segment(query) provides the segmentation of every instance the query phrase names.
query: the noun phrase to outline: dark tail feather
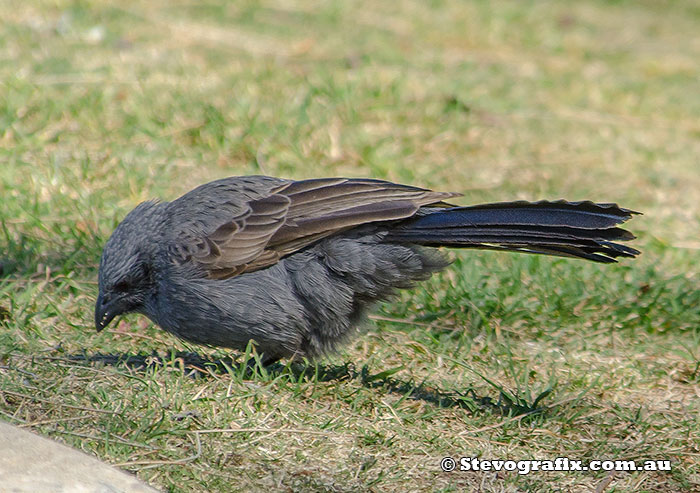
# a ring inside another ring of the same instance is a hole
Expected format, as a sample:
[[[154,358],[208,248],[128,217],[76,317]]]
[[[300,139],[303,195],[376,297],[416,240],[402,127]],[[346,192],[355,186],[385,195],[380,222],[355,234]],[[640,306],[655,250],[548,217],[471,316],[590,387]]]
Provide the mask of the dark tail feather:
[[[621,208],[614,204],[597,204],[589,201],[581,202],[553,201],[528,202],[522,201],[487,204],[469,207],[423,210],[427,212],[401,223],[391,230],[386,239],[390,241],[407,242],[426,246],[507,250],[560,256],[577,257],[599,262],[616,262],[616,257],[634,257],[639,254],[639,250],[614,242],[631,240],[636,237],[630,232],[616,226],[630,219],[636,212]]]

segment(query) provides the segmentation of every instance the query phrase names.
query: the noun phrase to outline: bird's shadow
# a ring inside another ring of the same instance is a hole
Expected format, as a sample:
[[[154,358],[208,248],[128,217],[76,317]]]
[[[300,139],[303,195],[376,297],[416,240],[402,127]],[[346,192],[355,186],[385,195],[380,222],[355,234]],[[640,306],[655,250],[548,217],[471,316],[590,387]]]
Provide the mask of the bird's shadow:
[[[216,357],[204,356],[194,352],[171,352],[164,356],[160,354],[97,353],[90,355],[84,353],[65,356],[59,359],[80,363],[128,367],[131,371],[144,372],[166,366],[180,368],[187,377],[194,378],[210,378],[216,375],[232,374],[245,379],[262,378],[261,372],[267,373],[268,378],[274,378],[288,372],[298,381],[311,380],[322,382],[343,381],[356,381],[367,388],[374,389],[382,389],[414,400],[418,400],[443,408],[462,408],[471,413],[495,413],[511,416],[532,415],[541,414],[549,408],[540,404],[543,394],[531,403],[516,397],[500,389],[498,399],[479,395],[472,387],[459,391],[444,391],[425,382],[417,383],[410,380],[402,380],[391,376],[398,370],[390,370],[373,373],[366,364],[358,370],[352,362],[341,365],[328,365],[299,362],[292,362],[285,364],[277,362],[265,367],[252,357],[246,360],[230,357]]]

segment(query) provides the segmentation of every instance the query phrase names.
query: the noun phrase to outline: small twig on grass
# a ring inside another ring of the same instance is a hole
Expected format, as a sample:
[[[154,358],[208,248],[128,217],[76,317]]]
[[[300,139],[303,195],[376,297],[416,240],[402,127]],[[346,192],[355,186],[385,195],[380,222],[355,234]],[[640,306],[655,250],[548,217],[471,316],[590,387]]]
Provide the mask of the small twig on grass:
[[[197,460],[201,455],[201,441],[199,432],[194,432],[195,437],[196,451],[193,455],[181,459],[167,460],[153,460],[135,461],[131,461],[113,464],[113,466],[120,467],[126,467],[140,465],[153,467],[161,465],[168,465],[185,464]]]
[[[18,422],[22,423],[26,423],[26,421],[13,415],[2,410],[0,410],[0,415],[2,415],[12,420],[18,421]]]
[[[122,336],[126,336],[132,338],[136,338],[148,340],[154,342],[159,342],[157,339],[150,336],[144,334],[140,334],[132,331],[128,331],[120,329],[117,329],[108,331],[107,333]]]
[[[409,325],[434,329],[447,329],[451,330],[451,328],[441,327],[436,325],[432,323],[420,322],[415,320],[409,319],[405,319],[389,317],[384,316],[380,315],[370,315],[367,317],[371,320],[388,322]]]
[[[564,398],[564,399],[557,401],[547,406],[547,409],[552,409],[556,407],[562,406],[571,402],[575,402],[581,399],[583,397],[580,395],[576,395],[578,396]]]
[[[138,448],[153,449],[153,447],[145,444],[126,440],[120,437],[114,438],[107,438],[90,435],[64,430],[57,429],[53,429],[50,431],[57,433],[73,436],[81,438],[105,442],[110,443],[115,443],[127,445]]]
[[[608,475],[597,485],[594,491],[594,493],[603,493],[614,479],[615,479],[615,473],[614,471],[610,471]]]
[[[84,420],[86,416],[75,416],[71,417],[51,419],[39,421],[27,422],[17,426],[21,428],[29,427],[33,427],[42,425],[60,423],[64,422],[80,420]]]
[[[480,428],[473,430],[466,430],[459,433],[460,437],[466,434],[473,434],[478,433],[492,429],[498,428],[506,424],[514,421],[518,421],[530,415],[539,412],[537,411],[532,411],[520,415],[508,418],[498,423]]]
[[[7,365],[0,365],[0,370],[3,370],[16,371],[23,374],[28,375],[34,378],[38,378],[36,374],[22,369]]]
[[[77,406],[51,401],[51,400],[11,391],[7,390],[0,390],[0,393],[6,394],[21,398],[32,400],[38,402],[42,402],[57,406],[63,407],[71,409],[113,415],[118,415],[118,412],[110,411],[105,409],[85,407],[83,406]]]
[[[346,436],[347,434],[331,431],[285,428],[229,428],[227,429],[214,429],[194,430],[195,433],[279,433],[302,434],[327,435],[333,434],[336,435]]]

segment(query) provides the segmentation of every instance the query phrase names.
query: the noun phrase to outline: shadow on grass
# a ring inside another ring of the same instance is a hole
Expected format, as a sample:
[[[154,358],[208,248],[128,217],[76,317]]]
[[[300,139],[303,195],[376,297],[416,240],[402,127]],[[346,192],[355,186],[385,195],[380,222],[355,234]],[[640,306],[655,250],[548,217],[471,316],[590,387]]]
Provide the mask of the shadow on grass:
[[[206,378],[212,375],[233,375],[241,379],[264,378],[274,378],[287,374],[293,377],[295,381],[315,381],[324,382],[353,380],[370,389],[384,389],[411,399],[423,401],[439,407],[450,408],[461,408],[473,413],[493,412],[509,416],[526,416],[543,414],[548,406],[540,406],[540,402],[549,392],[543,393],[531,403],[500,390],[498,400],[488,396],[479,396],[472,387],[462,391],[444,391],[422,383],[397,379],[391,376],[401,368],[387,370],[373,374],[365,364],[358,371],[354,364],[329,365],[295,362],[284,364],[277,362],[265,367],[252,357],[240,360],[231,357],[213,358],[193,352],[174,352],[166,357],[156,354],[74,354],[55,359],[115,366],[124,366],[134,371],[143,372],[164,367],[180,367],[185,375],[192,378]]]

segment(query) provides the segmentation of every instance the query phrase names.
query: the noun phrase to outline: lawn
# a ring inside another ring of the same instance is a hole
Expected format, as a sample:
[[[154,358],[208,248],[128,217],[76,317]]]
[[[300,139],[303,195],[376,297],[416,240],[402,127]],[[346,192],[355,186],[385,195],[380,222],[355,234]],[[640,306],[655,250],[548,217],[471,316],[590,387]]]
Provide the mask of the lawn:
[[[700,8],[696,1],[403,1],[397,2],[276,0],[224,2],[65,0],[0,2],[0,419],[75,446],[166,491],[506,491],[700,491]],[[256,366],[254,350],[244,354],[185,344],[138,316],[126,316],[98,335],[92,322],[100,248],[125,214],[144,199],[170,200],[208,180],[241,174],[266,174],[291,178],[326,176],[373,177],[465,194],[457,203],[546,198],[614,202],[644,213],[629,223],[643,256],[613,265],[494,252],[454,251],[452,268],[376,309],[364,332],[341,351],[318,361]],[[671,472],[548,472],[440,471],[444,456],[492,459],[671,460]]]

